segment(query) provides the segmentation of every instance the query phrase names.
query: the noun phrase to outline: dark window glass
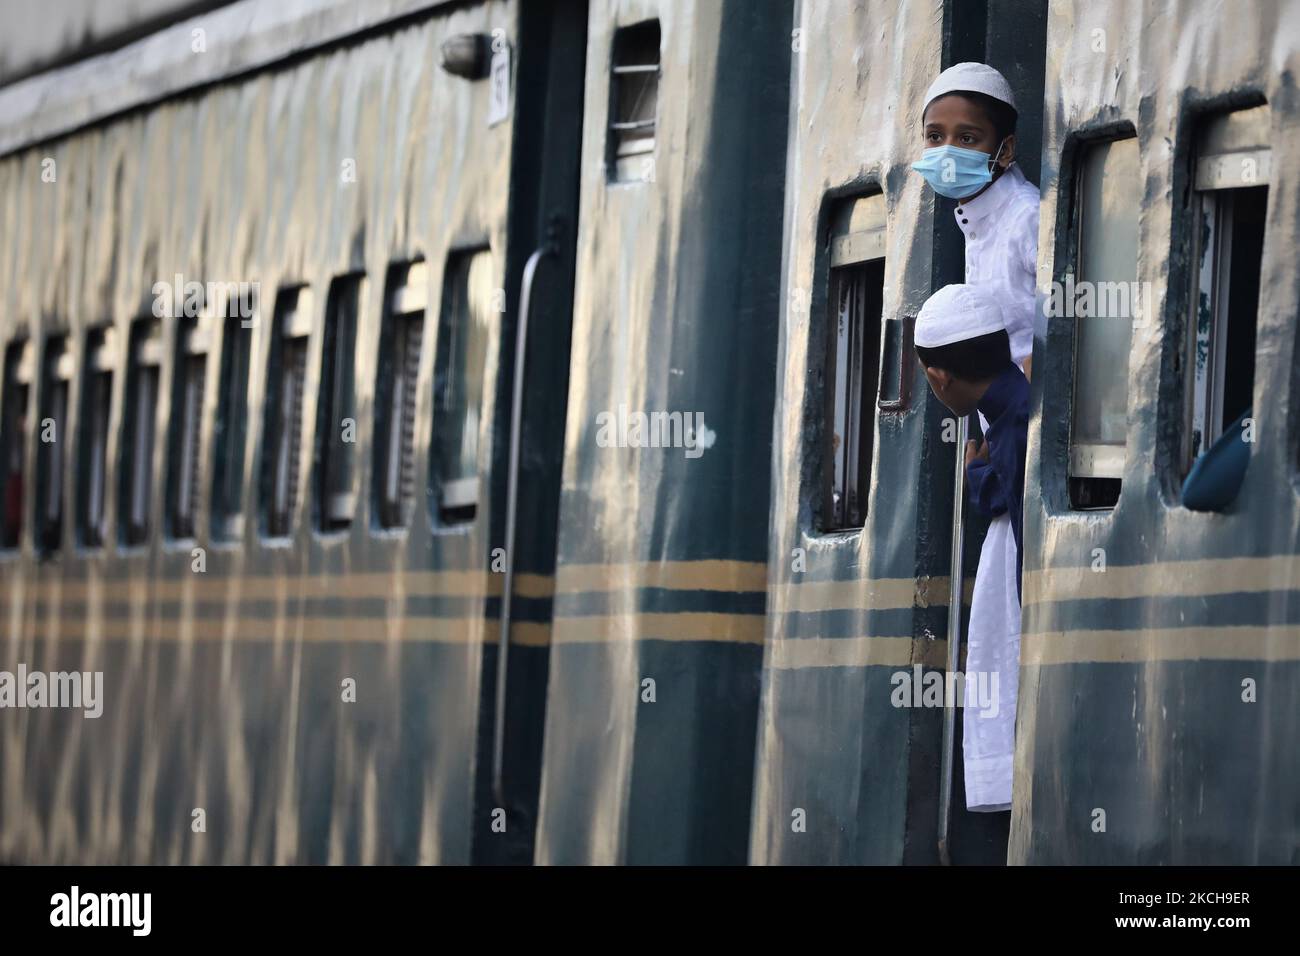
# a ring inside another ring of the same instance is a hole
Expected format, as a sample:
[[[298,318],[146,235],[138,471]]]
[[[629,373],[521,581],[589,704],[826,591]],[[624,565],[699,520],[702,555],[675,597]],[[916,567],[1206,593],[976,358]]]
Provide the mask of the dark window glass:
[[[617,181],[653,180],[658,95],[660,75],[660,27],[657,19],[617,30],[614,39],[611,84],[611,114],[608,133],[610,178]]]
[[[304,389],[307,354],[311,325],[310,292],[304,288],[282,289],[278,296],[266,376],[267,392],[263,434],[262,491],[263,529],[269,537],[285,537],[291,533],[299,486]]]
[[[242,317],[232,306],[223,322],[222,346],[216,416],[214,422],[212,472],[212,538],[219,540],[233,540],[241,538],[243,533],[243,476],[246,438],[248,425],[248,390],[253,330],[252,317]]]
[[[478,441],[487,343],[491,330],[493,285],[491,255],[486,249],[455,254],[449,259],[445,273],[435,369],[431,480],[436,518],[443,525],[472,521],[476,513],[478,494]]]
[[[198,319],[182,319],[178,328],[176,365],[173,380],[173,397],[171,409],[168,501],[169,533],[172,538],[184,539],[194,537],[198,492],[202,414],[207,366],[208,332],[205,322]]]
[[[1137,139],[1130,138],[1087,145],[1081,154],[1075,183],[1074,220],[1076,251],[1073,282],[1067,280],[1066,289],[1074,289],[1077,299],[1069,304],[1075,329],[1074,382],[1068,479],[1071,506],[1077,510],[1114,508],[1119,496],[1126,459],[1129,360],[1136,305],[1130,290],[1137,288],[1138,219],[1142,186]]]
[[[1185,358],[1188,386],[1182,454],[1183,473],[1240,417],[1253,407],[1257,318],[1270,166],[1270,117],[1267,105],[1210,118],[1202,124],[1197,136],[1192,197],[1194,270]]]
[[[829,319],[827,366],[826,419],[823,482],[822,530],[830,531],[862,528],[868,511],[876,409],[879,392],[882,334],[886,209],[883,195],[876,194],[855,199],[841,206],[833,219],[830,249]]]
[[[47,339],[42,371],[42,395],[38,433],[36,545],[43,554],[58,550],[62,541],[65,456],[68,424],[69,390],[73,361],[67,338],[62,335]]]
[[[13,549],[20,545],[24,505],[24,464],[29,424],[29,398],[32,375],[33,344],[20,340],[9,345],[5,352],[3,398],[0,404],[0,548]]]
[[[161,326],[157,319],[143,318],[132,324],[128,349],[128,366],[122,434],[119,505],[121,537],[125,545],[138,545],[147,541],[150,533],[150,516],[153,488],[153,462],[162,351]]]
[[[83,371],[80,421],[79,428],[81,433],[78,463],[78,538],[83,547],[96,547],[103,544],[105,521],[105,493],[107,481],[107,450],[111,404],[113,371],[117,360],[114,328],[105,328],[88,331]]]
[[[415,480],[414,453],[414,422],[417,409],[417,386],[428,292],[428,274],[425,262],[393,266],[388,278],[376,385],[374,487],[376,523],[383,528],[405,527],[409,519]]]
[[[332,284],[327,303],[322,352],[316,436],[316,512],[319,528],[326,531],[346,528],[352,521],[355,508],[353,485],[353,461],[356,436],[356,419],[354,378],[357,316],[364,276],[349,275],[337,278]]]

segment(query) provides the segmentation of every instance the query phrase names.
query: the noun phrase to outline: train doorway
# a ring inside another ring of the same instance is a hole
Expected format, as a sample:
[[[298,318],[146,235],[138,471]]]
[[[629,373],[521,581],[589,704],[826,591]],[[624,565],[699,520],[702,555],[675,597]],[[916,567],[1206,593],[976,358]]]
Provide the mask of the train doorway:
[[[473,855],[474,863],[531,864],[540,784],[560,487],[567,402],[580,171],[587,22],[587,0],[548,0],[520,5],[515,82],[515,140],[513,144],[505,321],[495,398],[499,412],[495,418],[491,528],[493,579],[501,582],[495,633],[486,643],[483,662]]]

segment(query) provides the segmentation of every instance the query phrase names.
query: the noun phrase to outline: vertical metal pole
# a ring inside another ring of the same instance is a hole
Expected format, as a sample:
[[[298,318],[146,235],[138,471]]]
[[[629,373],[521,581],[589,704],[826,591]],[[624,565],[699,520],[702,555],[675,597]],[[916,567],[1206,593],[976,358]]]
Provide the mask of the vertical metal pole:
[[[962,560],[964,529],[964,491],[965,451],[968,433],[968,418],[962,417],[958,422],[955,480],[951,528],[950,580],[947,635],[948,645],[947,666],[949,674],[955,674],[960,666],[961,622],[963,589]],[[956,702],[945,700],[941,766],[941,783],[938,828],[938,847],[941,864],[950,865],[949,838],[955,757]]]
[[[533,287],[537,270],[544,258],[555,253],[557,247],[549,237],[547,244],[533,252],[524,268],[520,295],[515,347],[506,507],[505,546],[505,577],[502,590],[496,684],[492,773],[493,792],[498,805],[504,808],[504,751],[505,719],[514,569],[514,550],[516,533],[523,398],[524,394],[526,349]]]

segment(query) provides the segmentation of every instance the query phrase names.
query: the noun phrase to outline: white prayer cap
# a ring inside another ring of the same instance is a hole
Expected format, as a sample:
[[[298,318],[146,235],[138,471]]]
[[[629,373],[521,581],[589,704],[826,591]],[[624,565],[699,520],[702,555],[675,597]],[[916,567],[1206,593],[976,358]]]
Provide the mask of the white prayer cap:
[[[975,62],[962,62],[954,65],[943,71],[930,86],[925,97],[926,108],[936,98],[954,92],[974,92],[983,94],[1005,103],[1015,109],[1016,105],[1009,83],[1000,72],[987,64]]]
[[[914,345],[931,349],[1006,329],[1003,311],[990,293],[982,287],[968,284],[952,284],[939,289],[923,304],[916,321],[914,331]]]

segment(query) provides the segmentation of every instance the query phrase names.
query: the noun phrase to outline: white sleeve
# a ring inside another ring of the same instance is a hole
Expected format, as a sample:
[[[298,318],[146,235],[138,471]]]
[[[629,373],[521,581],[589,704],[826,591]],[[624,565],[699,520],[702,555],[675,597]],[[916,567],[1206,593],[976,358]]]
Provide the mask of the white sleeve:
[[[1029,274],[1034,277],[1034,283],[1036,286],[1038,242],[1039,236],[1039,206],[1035,203],[1031,212],[1021,220],[1020,234],[1018,238],[1022,261]]]
[[[1008,330],[1011,336],[1013,358],[1019,363],[1032,352],[1034,335],[1039,331],[1036,317],[1039,311],[1035,300],[1039,211],[1036,203],[1016,215],[1013,228],[1013,241],[1009,250],[1015,258],[1015,266],[1023,270],[1024,279],[1011,283],[1017,291],[1015,304],[1009,311]]]

